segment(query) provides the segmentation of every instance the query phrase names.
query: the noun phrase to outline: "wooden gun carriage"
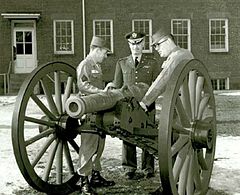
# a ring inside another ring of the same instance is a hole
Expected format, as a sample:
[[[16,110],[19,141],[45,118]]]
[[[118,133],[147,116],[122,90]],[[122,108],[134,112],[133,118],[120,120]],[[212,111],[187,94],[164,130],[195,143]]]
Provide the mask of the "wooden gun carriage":
[[[184,195],[200,194],[205,195],[207,191],[212,172],[216,141],[216,123],[215,102],[211,82],[206,69],[199,60],[194,59],[189,61],[183,61],[176,67],[172,74],[162,98],[160,115],[157,121],[152,120],[151,114],[144,112],[135,98],[124,98],[112,104],[107,100],[108,106],[104,107],[93,99],[86,104],[83,113],[90,112],[85,119],[74,118],[69,115],[69,111],[74,112],[82,108],[81,105],[68,104],[69,108],[66,113],[66,103],[77,92],[73,90],[76,83],[76,73],[75,68],[65,62],[54,62],[37,67],[24,82],[17,97],[12,122],[12,142],[17,163],[22,174],[28,183],[36,190],[50,194],[67,194],[73,192],[73,185],[80,179],[76,173],[76,164],[78,160],[78,153],[80,144],[79,137],[84,132],[96,133],[95,128],[101,129],[98,133],[103,133],[114,136],[148,150],[152,154],[159,160],[160,176],[161,184],[165,194]],[[97,95],[96,100],[104,101]],[[43,95],[39,95],[39,91],[43,91]]]

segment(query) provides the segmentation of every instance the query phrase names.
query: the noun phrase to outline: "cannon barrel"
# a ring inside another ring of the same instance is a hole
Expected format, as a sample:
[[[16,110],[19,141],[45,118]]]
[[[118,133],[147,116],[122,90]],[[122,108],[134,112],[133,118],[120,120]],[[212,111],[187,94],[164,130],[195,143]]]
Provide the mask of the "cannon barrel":
[[[68,115],[72,117],[73,118],[80,118],[83,114],[87,113],[91,113],[106,110],[112,108],[117,102],[118,101],[126,97],[134,97],[139,101],[142,99],[147,90],[149,86],[147,84],[143,83],[140,83],[129,86],[124,86],[124,87],[120,89],[116,89],[105,92],[102,92],[97,94],[93,94],[85,96],[80,96],[78,95],[69,97],[65,104],[65,109]]]

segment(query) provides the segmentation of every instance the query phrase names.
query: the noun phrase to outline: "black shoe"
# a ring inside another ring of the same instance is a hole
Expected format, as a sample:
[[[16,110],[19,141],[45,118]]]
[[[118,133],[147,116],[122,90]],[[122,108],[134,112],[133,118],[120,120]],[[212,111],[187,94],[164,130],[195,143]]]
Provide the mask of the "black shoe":
[[[83,195],[96,195],[98,194],[94,191],[89,183],[88,177],[86,176],[80,176],[80,178],[78,182],[76,184],[76,190],[79,190],[82,194]]]
[[[93,171],[92,174],[92,176],[90,180],[90,185],[93,187],[103,187],[114,186],[115,184],[115,182],[113,181],[109,181],[105,179],[101,176],[99,171]]]
[[[134,178],[135,174],[135,172],[134,171],[130,171],[125,173],[126,178],[131,180],[132,179]]]
[[[152,195],[163,195],[163,191],[162,187],[157,188],[154,192],[150,192],[149,194]]]
[[[146,176],[144,177],[148,179],[154,177],[154,173],[152,172],[147,172]]]

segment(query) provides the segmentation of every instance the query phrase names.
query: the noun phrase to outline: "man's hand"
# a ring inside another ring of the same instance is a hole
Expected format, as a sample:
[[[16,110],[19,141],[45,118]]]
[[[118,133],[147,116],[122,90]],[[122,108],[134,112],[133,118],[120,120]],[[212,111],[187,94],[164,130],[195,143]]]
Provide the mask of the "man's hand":
[[[117,89],[116,88],[116,87],[114,83],[111,82],[107,84],[103,91],[106,92],[109,90]]]
[[[147,107],[143,102],[139,102],[140,105],[145,112],[149,111],[148,110]]]

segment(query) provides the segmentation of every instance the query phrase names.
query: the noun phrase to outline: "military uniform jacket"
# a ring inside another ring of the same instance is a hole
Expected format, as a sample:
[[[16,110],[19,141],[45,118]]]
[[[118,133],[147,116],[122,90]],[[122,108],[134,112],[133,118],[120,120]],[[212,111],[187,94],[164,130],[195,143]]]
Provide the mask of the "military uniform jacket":
[[[143,103],[148,106],[152,104],[157,98],[160,95],[165,91],[167,83],[168,83],[171,75],[176,67],[180,62],[184,60],[189,59],[189,60],[194,58],[193,54],[188,50],[186,49],[181,48],[177,46],[178,47],[175,47],[171,53],[164,62],[163,61],[162,68],[163,68],[161,72],[156,79],[152,84],[145,95],[142,100]]]
[[[100,65],[96,64],[89,55],[78,65],[77,70],[77,81],[78,87],[80,92],[84,94],[92,94],[96,93],[101,92],[104,86],[103,79],[103,74]]]
[[[140,82],[144,82],[150,86],[151,84],[155,79],[159,73],[160,68],[159,67],[157,61],[153,58],[147,57],[146,55],[142,54],[141,60],[138,65],[139,66],[135,67],[135,63],[132,57],[132,55],[119,59],[116,65],[116,67],[114,79],[113,83],[115,84],[116,88],[120,88],[124,85],[129,85],[136,84]]]

